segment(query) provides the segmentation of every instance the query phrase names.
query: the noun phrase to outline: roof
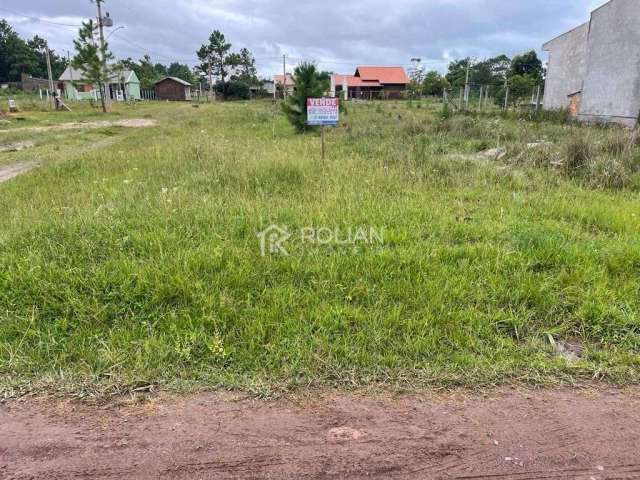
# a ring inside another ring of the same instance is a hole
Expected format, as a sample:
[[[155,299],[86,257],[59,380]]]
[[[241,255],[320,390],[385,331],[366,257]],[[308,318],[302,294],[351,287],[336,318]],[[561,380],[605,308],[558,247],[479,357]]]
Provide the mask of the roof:
[[[154,83],[156,85],[164,81],[169,80],[179,83],[185,86],[192,86],[191,83],[187,82],[184,80],[177,77],[168,76]]]
[[[376,81],[382,84],[409,84],[409,79],[403,67],[396,66],[398,67],[374,66],[358,66],[354,75],[361,78],[365,81]]]
[[[120,82],[123,77],[124,79],[124,83],[140,83],[134,71],[125,69],[123,70],[112,70],[109,79],[114,82]],[[82,81],[84,73],[83,70],[73,68],[68,66],[61,75],[58,80],[61,81]]]
[[[336,86],[343,86],[345,79],[348,87],[377,87],[381,86],[380,82],[376,80],[368,80],[352,75],[343,75],[335,74],[331,76],[333,81]]]
[[[289,85],[295,85],[295,81],[291,74],[287,74],[286,77],[286,84]],[[282,84],[283,82],[284,76],[282,75],[275,75],[273,78],[275,82],[275,83],[279,83]]]

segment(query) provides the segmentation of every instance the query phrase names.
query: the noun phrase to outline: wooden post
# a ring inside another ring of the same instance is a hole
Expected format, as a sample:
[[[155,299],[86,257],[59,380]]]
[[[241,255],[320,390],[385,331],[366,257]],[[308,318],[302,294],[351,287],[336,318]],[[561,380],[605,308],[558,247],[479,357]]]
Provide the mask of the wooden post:
[[[508,109],[509,92],[509,88],[508,81],[509,80],[505,79],[505,93],[504,106],[504,110],[507,111]]]
[[[53,82],[52,69],[50,59],[50,51],[48,45],[45,47],[46,61],[47,70],[49,85],[49,90],[51,94],[52,104],[54,110],[57,110],[58,105],[57,105],[54,81]]]
[[[539,110],[540,104],[540,102],[541,87],[539,84],[537,87],[536,100],[536,105],[535,110],[536,114]]]
[[[286,99],[287,95],[287,85],[286,66],[286,55],[283,55],[283,98]]]
[[[479,111],[482,111],[483,93],[483,86],[480,86],[479,97]]]
[[[321,157],[324,162],[325,159],[325,125],[321,126]]]

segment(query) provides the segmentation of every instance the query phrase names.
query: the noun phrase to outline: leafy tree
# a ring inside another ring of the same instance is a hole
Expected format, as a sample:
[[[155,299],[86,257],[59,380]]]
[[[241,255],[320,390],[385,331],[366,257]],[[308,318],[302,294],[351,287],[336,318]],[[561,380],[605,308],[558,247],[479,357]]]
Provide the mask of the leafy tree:
[[[38,63],[38,56],[16,32],[6,20],[2,19],[0,22],[0,79],[7,81],[19,81],[22,72],[29,73],[36,72]]]
[[[83,80],[89,83],[98,84],[101,94],[101,101],[103,112],[107,113],[106,100],[107,91],[105,87],[108,83],[110,74],[108,64],[109,61],[113,60],[113,56],[108,48],[108,44],[105,41],[102,47],[98,45],[94,36],[98,27],[91,19],[87,22],[83,22],[78,34],[78,38],[74,40],[74,45],[76,50],[76,54],[71,63],[73,67],[82,71]]]
[[[0,81],[19,81],[22,72],[40,78],[48,78],[45,50],[47,46],[47,42],[37,35],[25,42],[5,20],[0,20]],[[57,79],[67,66],[67,60],[50,49],[50,55],[53,77]]]
[[[286,101],[283,105],[283,110],[291,124],[294,126],[299,133],[304,132],[307,128],[306,122],[307,116],[307,98],[321,97],[329,88],[326,78],[318,71],[316,66],[312,63],[302,63],[295,68],[294,73],[294,78],[296,87],[293,93],[288,96]]]
[[[443,94],[443,90],[447,89],[449,87],[449,83],[446,78],[435,71],[430,71],[425,74],[424,79],[422,83],[422,93],[425,95],[436,96],[440,96]]]
[[[454,87],[461,87],[465,85],[467,66],[472,64],[471,58],[464,58],[466,59],[457,60],[450,62],[446,76],[447,81]]]
[[[515,105],[520,103],[524,99],[529,99],[536,85],[536,78],[529,75],[514,75],[509,78],[509,82],[510,90],[509,89],[510,103]]]
[[[33,66],[24,72],[38,78],[48,78],[48,74],[45,51],[48,47],[46,40],[36,35],[31,39],[26,42],[27,46],[31,52],[33,60]],[[50,50],[50,59],[53,79],[57,79],[62,74],[67,65],[67,59],[57,55],[54,50]]]
[[[146,89],[150,89],[154,87],[155,82],[159,79],[154,65],[149,55],[145,54],[138,64],[133,64],[133,69],[141,84],[141,88]]]
[[[172,62],[167,70],[167,74],[170,76],[180,78],[192,84],[196,82],[196,80],[190,69],[187,65],[178,63],[179,62]]]
[[[509,70],[511,66],[511,59],[506,55],[503,54],[489,59],[485,62],[488,64],[492,74],[493,80],[492,84],[497,85],[502,85],[507,77]]]
[[[515,56],[512,61],[508,77],[527,75],[537,83],[541,83],[543,79],[543,66],[535,51],[532,50],[521,55]]]
[[[154,70],[156,77],[156,79],[160,79],[165,77],[168,75],[168,71],[166,66],[160,63],[156,63],[154,66]]]

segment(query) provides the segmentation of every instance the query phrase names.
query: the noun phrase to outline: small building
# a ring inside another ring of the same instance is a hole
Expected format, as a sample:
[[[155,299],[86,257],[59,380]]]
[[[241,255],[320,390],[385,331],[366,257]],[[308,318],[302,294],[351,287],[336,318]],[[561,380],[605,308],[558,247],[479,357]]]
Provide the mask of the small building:
[[[281,92],[283,88],[283,83],[287,93],[289,95],[293,93],[295,89],[295,80],[291,74],[286,74],[286,78],[284,75],[275,75],[273,79],[275,84],[274,96],[278,90]]]
[[[191,101],[191,89],[192,85],[186,81],[176,77],[165,77],[165,78],[155,83],[155,95],[157,100],[178,101]]]
[[[64,96],[68,99],[77,100],[99,100],[101,97],[99,86],[85,80],[83,71],[68,66],[59,78],[58,88],[62,91]],[[109,77],[109,83],[107,86],[107,91],[110,99],[114,101],[141,100],[140,86],[140,82],[134,71],[125,69],[121,70],[112,68]]]
[[[46,79],[33,77],[31,74],[21,73],[21,87],[22,91],[27,92],[36,92],[39,90],[43,90],[45,91],[49,89],[49,81]]]
[[[261,83],[261,88],[265,93],[269,95],[273,95],[275,91],[275,82],[272,80],[263,79]]]
[[[330,94],[333,96],[340,96],[346,99],[352,98],[359,99],[392,99],[401,98],[405,91],[409,83],[409,79],[403,67],[373,66],[358,66],[353,75],[344,75],[336,74],[331,76],[331,90]]]
[[[545,109],[567,109],[570,115],[579,120],[599,122],[615,122],[632,127],[637,124],[640,111],[640,50],[640,2],[636,0],[611,0],[592,12],[588,22],[547,42],[542,48],[549,53],[548,67],[543,104]]]

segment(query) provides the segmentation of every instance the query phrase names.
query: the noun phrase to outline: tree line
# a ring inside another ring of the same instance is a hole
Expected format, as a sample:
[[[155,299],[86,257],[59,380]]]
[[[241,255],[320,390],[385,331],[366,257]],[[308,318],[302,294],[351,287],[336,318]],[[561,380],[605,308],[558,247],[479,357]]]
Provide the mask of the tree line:
[[[10,24],[4,19],[0,19],[0,81],[7,82],[19,82],[23,72],[37,78],[48,78],[45,51],[47,43],[44,39],[38,36],[26,40],[20,37]],[[54,78],[58,78],[67,66],[67,59],[52,50],[50,52],[51,65]]]
[[[209,37],[207,42],[203,44],[196,53],[199,63],[195,70],[201,74],[208,89],[222,95],[226,98],[249,98],[251,87],[259,87],[262,83],[258,78],[254,55],[247,48],[243,48],[236,52],[232,51],[232,45],[220,30],[214,30]]]
[[[168,76],[180,78],[194,85],[198,83],[198,76],[190,69],[188,65],[177,62],[173,62],[168,65],[160,63],[154,63],[149,55],[145,54],[142,58],[137,61],[130,57],[120,62],[123,68],[134,71],[140,82],[141,88],[147,90],[153,88],[156,82]]]
[[[496,102],[502,104],[506,95],[505,84],[508,85],[510,103],[515,104],[531,95],[535,88],[544,84],[544,66],[534,50],[512,57],[503,54],[480,61],[475,61],[470,58],[460,59],[450,62],[447,73],[443,75],[434,70],[424,73],[418,70],[412,74],[410,89],[411,93],[416,94],[441,96],[444,90],[451,90],[456,91],[464,87],[469,69],[469,83],[474,86],[489,87],[492,95]]]

